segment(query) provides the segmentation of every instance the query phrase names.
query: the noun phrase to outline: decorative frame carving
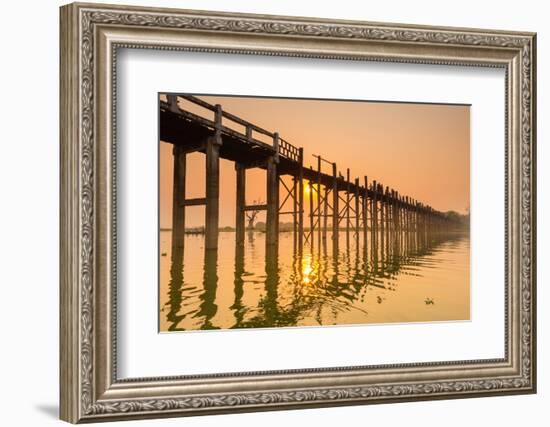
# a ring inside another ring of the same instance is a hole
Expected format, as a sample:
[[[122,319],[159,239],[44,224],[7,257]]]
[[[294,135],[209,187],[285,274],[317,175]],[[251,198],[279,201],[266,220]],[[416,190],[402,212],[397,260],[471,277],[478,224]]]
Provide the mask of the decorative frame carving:
[[[76,422],[356,404],[508,394],[533,393],[536,388],[535,281],[536,190],[535,183],[535,70],[536,36],[532,33],[445,28],[316,19],[87,4],[73,4],[61,7],[61,228],[61,345],[61,419]],[[114,148],[116,87],[116,51],[118,47],[144,48],[339,59],[501,67],[506,69],[506,188],[506,334],[504,359],[227,374],[186,377],[121,380],[116,379],[116,259],[115,204],[116,188],[113,177],[117,169]],[[289,379],[298,386],[288,386]]]

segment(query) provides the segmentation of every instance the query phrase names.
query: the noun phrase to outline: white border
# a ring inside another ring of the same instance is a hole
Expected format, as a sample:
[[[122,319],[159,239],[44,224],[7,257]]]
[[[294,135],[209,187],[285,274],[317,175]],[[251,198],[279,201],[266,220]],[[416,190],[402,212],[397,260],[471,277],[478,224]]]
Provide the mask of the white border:
[[[118,377],[125,378],[383,364],[497,358],[504,357],[504,119],[504,69],[322,60],[144,50],[118,49],[117,63],[118,225],[117,293],[118,313]],[[472,322],[456,322],[225,331],[211,331],[207,333],[158,334],[157,278],[158,188],[157,140],[158,92],[175,92],[304,97],[422,102],[471,103],[471,232]]]

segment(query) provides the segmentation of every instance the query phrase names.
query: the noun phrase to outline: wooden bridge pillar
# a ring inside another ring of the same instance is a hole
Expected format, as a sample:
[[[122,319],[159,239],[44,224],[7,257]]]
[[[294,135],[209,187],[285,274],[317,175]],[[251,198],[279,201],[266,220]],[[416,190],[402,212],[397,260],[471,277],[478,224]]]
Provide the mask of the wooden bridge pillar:
[[[383,189],[383,185],[379,183],[378,191],[379,189],[380,207],[380,240],[381,256],[383,260],[385,248],[386,224],[386,200],[384,196]]]
[[[371,186],[373,194],[373,197],[371,201],[371,237],[372,241],[371,246],[371,252],[376,255],[377,247],[378,246],[377,241],[378,217],[377,194],[378,194],[377,189],[377,183],[375,179]]]
[[[396,217],[395,222],[396,226],[397,244],[398,248],[400,248],[401,240],[401,211],[400,198],[398,192],[395,193],[396,199],[395,203],[396,207]]]
[[[367,176],[364,176],[364,190],[365,188],[364,195],[362,201],[362,210],[363,238],[364,250],[365,254],[367,253],[368,231],[368,214],[367,216],[368,210],[368,180]]]
[[[275,154],[269,157],[267,161],[267,202],[266,225],[266,244],[268,247],[276,246],[278,242],[279,202],[279,177],[277,167],[279,162],[278,153],[279,136],[276,132],[274,135],[274,142]]]
[[[215,122],[215,134],[207,138],[206,145],[206,198],[205,221],[205,250],[217,249],[218,245],[219,223],[219,182],[220,178],[219,165],[219,149],[222,144],[221,133],[221,128],[222,112],[221,105],[216,105]]]
[[[386,234],[385,238],[386,248],[386,253],[389,253],[388,249],[390,245],[391,218],[390,203],[391,203],[389,191],[389,187],[386,186],[385,191],[385,230]]]
[[[347,168],[346,181],[346,242],[350,241],[349,240],[349,234],[351,226],[350,205],[350,170],[351,169]]]
[[[293,208],[293,248],[295,252],[298,244],[298,179],[295,175],[293,178],[292,188],[293,198],[292,196]]]
[[[420,224],[420,204],[419,202],[415,200],[415,247],[417,251],[419,250],[420,246],[420,239],[421,235]]]
[[[329,189],[325,184],[324,189],[323,210],[323,231],[322,236],[324,244],[326,245],[327,236],[328,218],[328,198],[330,190]]]
[[[401,238],[401,236],[399,224],[399,194],[396,190],[392,190],[393,204],[393,214],[394,218],[393,219],[393,229],[395,236],[395,242],[396,246],[399,246],[399,241]]]
[[[393,251],[393,249],[395,242],[395,208],[394,203],[393,190],[388,188],[388,228],[387,226],[388,234],[388,238],[387,242],[388,248],[388,254]]]
[[[175,145],[173,148],[174,166],[173,171],[173,200],[172,223],[172,263],[181,263],[183,259],[185,232],[185,204],[186,190],[185,186],[186,168],[186,153],[180,147]]]
[[[314,216],[313,211],[314,213],[313,194],[314,190],[313,185],[311,179],[308,179],[308,183],[309,205],[309,238],[311,247],[313,247],[314,241]]]
[[[410,245],[410,204],[409,197],[407,196],[406,195],[404,201],[405,205],[405,209],[404,213],[405,215],[404,219],[405,239],[405,244],[407,252],[409,251]]]
[[[169,105],[170,111],[177,113],[180,111],[177,100],[177,96],[175,95],[168,94],[167,97],[167,101]]]
[[[332,185],[332,190],[333,202],[332,207],[333,211],[332,220],[332,229],[333,251],[333,255],[337,255],[338,251],[339,235],[339,199],[338,184],[337,167],[336,163],[332,163],[332,172],[333,176]]]
[[[301,146],[299,149],[299,159],[298,192],[298,243],[300,255],[302,253],[303,247],[304,230],[303,227],[304,201],[304,194],[303,171],[303,149]]]
[[[245,196],[246,192],[246,168],[240,163],[235,163],[236,175],[236,246],[244,246],[245,234],[245,209],[246,200]]]
[[[360,234],[359,230],[360,226],[360,211],[359,190],[359,178],[356,178],[354,182],[355,186],[354,196],[355,208],[355,228],[357,247],[359,246],[359,238]]]
[[[319,155],[317,158],[317,188],[316,192],[317,196],[317,216],[318,238],[318,244],[319,248],[321,247],[322,227],[321,216],[322,218],[322,211],[321,188],[321,158]]]

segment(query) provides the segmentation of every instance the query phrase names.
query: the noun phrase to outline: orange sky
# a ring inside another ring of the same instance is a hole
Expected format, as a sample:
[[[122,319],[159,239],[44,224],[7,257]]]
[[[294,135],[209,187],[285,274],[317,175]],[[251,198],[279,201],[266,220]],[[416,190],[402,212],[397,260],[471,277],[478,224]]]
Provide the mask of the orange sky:
[[[337,162],[339,170],[345,176],[345,168],[351,168],[351,178],[368,176],[370,182],[375,179],[385,185],[442,211],[454,210],[465,214],[470,205],[470,108],[466,106],[311,100],[199,96],[211,104],[220,103],[223,109],[270,131],[275,132],[295,146],[304,148],[305,166],[316,165],[316,160],[311,154],[321,154],[324,158]],[[171,228],[172,192],[172,145],[161,142],[159,151],[160,183],[160,227]],[[221,160],[220,215],[220,226],[235,226],[235,172],[233,162]],[[204,154],[194,153],[187,157],[187,198],[204,197]],[[250,204],[259,198],[265,203],[265,171],[258,169],[247,170],[246,200]],[[191,227],[204,225],[204,206],[186,208],[186,226]],[[323,165],[323,171],[331,174],[330,165]],[[281,221],[291,222],[291,216],[282,217]],[[285,195],[281,189],[281,202]],[[189,102],[180,106],[188,108]]]

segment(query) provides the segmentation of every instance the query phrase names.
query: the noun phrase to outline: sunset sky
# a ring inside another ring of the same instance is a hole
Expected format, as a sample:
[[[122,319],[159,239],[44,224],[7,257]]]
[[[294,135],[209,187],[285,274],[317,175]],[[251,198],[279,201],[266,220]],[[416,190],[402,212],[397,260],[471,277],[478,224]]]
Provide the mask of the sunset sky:
[[[316,165],[316,160],[311,154],[318,154],[338,164],[339,171],[344,175],[349,166],[352,178],[368,175],[369,182],[374,180],[442,211],[453,210],[462,213],[467,213],[470,202],[470,110],[469,106],[412,104],[370,102],[200,96],[204,100],[213,104],[219,103],[227,111],[272,132],[279,132],[280,136],[295,146],[304,148],[305,166]],[[160,227],[171,228],[173,159],[171,145],[161,141],[159,150],[160,186]],[[220,202],[220,226],[235,226],[235,176],[234,163],[222,159],[220,163],[221,171]],[[194,153],[187,156],[187,198],[204,197],[205,185],[205,156],[201,153]],[[255,200],[265,201],[265,171],[260,169],[247,170],[246,200],[249,205]],[[204,206],[186,208],[186,227],[204,226]],[[292,216],[281,216],[281,222],[291,222]],[[198,111],[187,102],[179,106]],[[331,174],[330,165],[325,164],[323,171]],[[285,195],[281,189],[281,202]],[[258,219],[263,221],[263,214]]]

